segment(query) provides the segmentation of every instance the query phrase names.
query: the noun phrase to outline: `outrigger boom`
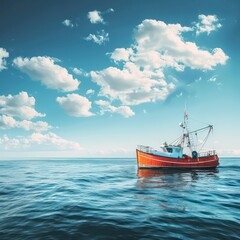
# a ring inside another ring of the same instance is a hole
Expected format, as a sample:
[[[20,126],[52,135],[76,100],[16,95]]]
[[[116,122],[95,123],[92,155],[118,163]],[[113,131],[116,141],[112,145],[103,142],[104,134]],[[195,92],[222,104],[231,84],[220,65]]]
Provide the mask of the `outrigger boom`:
[[[202,130],[209,129],[207,128],[213,129],[213,125],[209,125],[207,126],[202,128],[189,132],[189,134],[201,131]]]

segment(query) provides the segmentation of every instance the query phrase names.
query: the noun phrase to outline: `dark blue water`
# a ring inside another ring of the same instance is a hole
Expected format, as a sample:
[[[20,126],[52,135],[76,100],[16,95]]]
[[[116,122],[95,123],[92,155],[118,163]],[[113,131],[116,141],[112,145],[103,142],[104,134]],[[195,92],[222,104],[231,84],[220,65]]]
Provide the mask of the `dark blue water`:
[[[240,239],[240,159],[220,159],[221,166],[216,171],[187,171],[183,172],[163,171],[138,171],[135,159],[96,159],[64,160],[0,161],[0,239],[130,239]]]

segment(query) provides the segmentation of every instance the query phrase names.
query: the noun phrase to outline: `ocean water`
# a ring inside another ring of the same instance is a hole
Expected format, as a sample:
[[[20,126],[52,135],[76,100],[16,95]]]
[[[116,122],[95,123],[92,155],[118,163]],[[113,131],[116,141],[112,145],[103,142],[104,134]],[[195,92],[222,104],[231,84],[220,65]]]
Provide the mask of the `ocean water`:
[[[135,159],[126,159],[80,159],[0,161],[0,239],[19,239],[23,240],[30,239],[175,239],[240,239],[240,158],[220,158],[220,166],[215,170],[208,171],[204,170],[192,171],[160,171],[146,170],[138,171]]]

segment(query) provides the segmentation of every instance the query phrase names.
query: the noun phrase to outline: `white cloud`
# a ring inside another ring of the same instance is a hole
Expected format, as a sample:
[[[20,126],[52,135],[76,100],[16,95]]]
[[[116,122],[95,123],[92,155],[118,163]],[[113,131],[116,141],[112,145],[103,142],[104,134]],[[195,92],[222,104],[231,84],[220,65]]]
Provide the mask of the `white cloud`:
[[[49,145],[53,145],[58,147],[58,148],[63,150],[68,149],[72,149],[77,150],[81,149],[79,143],[63,139],[54,133],[51,132],[47,134],[35,133],[33,133],[30,137],[30,141],[31,143],[35,143],[40,145],[44,144]]]
[[[73,67],[73,72],[77,75],[83,75],[83,70],[82,69],[74,68]]]
[[[28,96],[28,92],[20,92],[19,94],[15,95],[0,96],[0,113],[4,115],[0,115],[0,129],[22,128],[23,129],[27,131],[34,131],[39,132],[46,131],[52,128],[47,122],[41,121],[33,122],[28,120],[35,118],[36,117],[43,117],[46,115],[36,111],[34,107],[35,105],[35,98],[33,97]],[[14,118],[12,117],[14,117],[25,119],[21,121]]]
[[[54,59],[50,57],[45,57],[37,56],[39,57],[26,58],[18,57],[14,59],[14,65],[23,72],[27,74],[32,80],[38,80],[44,85],[51,89],[54,89],[66,92],[77,90],[80,83],[77,79],[74,79],[72,75],[68,73],[68,71],[64,68],[56,64]]]
[[[105,24],[105,22],[102,16],[104,14],[106,14],[114,12],[114,9],[112,8],[107,9],[106,11],[102,12],[96,10],[88,12],[88,15],[87,16],[90,21],[92,24],[96,24],[100,23]]]
[[[21,121],[18,121],[17,123],[17,127],[20,127],[27,131],[29,131],[42,132],[47,131],[52,128],[47,122],[41,121],[34,122],[25,120]]]
[[[145,67],[145,66],[154,68],[159,67],[172,67],[178,70],[184,70],[184,67],[189,67],[193,69],[206,70],[211,70],[218,64],[225,64],[228,58],[225,54],[222,49],[216,48],[211,51],[203,50],[201,49],[193,42],[184,41],[182,34],[185,32],[191,31],[194,29],[187,27],[183,27],[179,24],[167,24],[161,21],[151,20],[146,19],[137,28],[135,32],[136,48],[137,52],[135,58],[135,60],[140,66]],[[154,56],[154,61],[150,60]],[[140,62],[143,61],[144,63]]]
[[[217,29],[221,28],[222,25],[220,24],[218,19],[216,15],[207,15],[207,16],[202,14],[198,16],[199,21],[200,22],[196,23],[196,34],[198,35],[205,32],[209,35],[212,31],[216,31]]]
[[[116,113],[117,113],[121,115],[126,118],[130,117],[135,115],[135,114],[131,109],[130,107],[126,106],[122,106],[116,107],[111,105],[110,102],[102,100],[97,100],[99,101],[95,101],[96,104],[100,106],[100,113],[102,116],[105,112]]]
[[[4,70],[5,68],[6,70],[6,62],[5,58],[8,58],[9,57],[9,53],[5,50],[7,49],[1,48],[0,49],[0,71]]]
[[[217,79],[216,76],[211,77],[208,81],[211,82],[216,82]]]
[[[114,12],[114,9],[113,8],[110,8],[105,12],[108,13]]]
[[[82,69],[80,68],[73,68],[73,72],[77,75],[87,77],[90,75]]]
[[[224,65],[228,58],[221,48],[216,48],[212,50],[203,50],[193,42],[184,40],[184,33],[195,30],[193,28],[182,26],[179,24],[167,24],[161,21],[147,19],[138,25],[134,32],[134,44],[129,48],[117,48],[110,54],[110,58],[116,63],[121,62],[121,67],[109,67],[99,71],[90,71],[91,79],[100,86],[100,91],[99,95],[107,97],[111,100],[117,99],[121,101],[123,105],[135,105],[147,102],[152,102],[166,99],[176,86],[175,84],[181,84],[181,83],[172,83],[170,77],[164,75],[165,70],[170,68],[177,71],[184,71],[186,67],[203,71],[212,70],[219,64]]]
[[[98,30],[96,34],[89,34],[85,39],[85,40],[90,41],[92,41],[99,45],[101,45],[108,41],[109,41],[109,34],[107,33],[103,30],[99,31]]]
[[[130,57],[133,53],[133,49],[131,48],[126,48],[128,49],[122,48],[117,48],[111,53],[111,57],[110,55],[111,59],[112,59],[116,62],[121,61],[125,61],[125,62],[129,60]]]
[[[0,147],[1,147],[5,150],[11,150],[17,148],[21,145],[23,146],[21,147],[25,147],[26,143],[25,142],[25,138],[24,140],[22,139],[14,138],[10,139],[7,135],[3,135],[2,139],[1,137],[0,140]]]
[[[26,120],[20,121],[15,120],[14,118],[10,116],[9,116],[4,115],[0,116],[0,129],[4,130],[14,128],[22,128],[27,131],[31,131],[40,132],[47,131],[51,128],[52,128],[47,122],[41,121],[34,122]]]
[[[4,115],[0,116],[0,129],[8,129],[16,127],[16,120],[12,117]]]
[[[150,71],[146,70],[142,71],[133,63],[127,62],[122,70],[114,67],[110,67],[101,71],[97,72],[92,71],[90,74],[93,81],[97,83],[101,88],[99,95],[102,96],[106,96],[112,99],[119,99],[123,104],[128,105],[136,105],[141,103],[155,101],[161,99],[161,100],[165,99],[174,87],[174,85],[166,82],[163,78],[164,76],[162,70],[156,71]]]
[[[6,96],[4,95],[0,96],[0,113],[5,115],[18,117],[22,119],[29,120],[36,117],[43,117],[46,115],[36,111],[34,107],[35,105],[35,98],[33,97],[28,96],[28,92],[20,92],[19,94],[15,95],[10,95],[10,94]]]
[[[3,114],[10,116],[14,116],[18,117],[22,119],[27,119],[29,120],[36,117],[43,117],[46,115],[41,113],[40,113],[36,111],[33,107],[26,106],[16,107],[7,106],[0,109],[0,113]]]
[[[74,26],[74,25],[71,20],[67,19],[66,19],[61,23],[67,27],[73,28]]]
[[[94,24],[100,23],[104,23],[103,19],[101,15],[101,12],[96,10],[88,12],[88,17],[91,23]]]
[[[160,53],[160,52],[156,50],[149,50],[145,51],[136,51],[136,55],[135,53],[131,60],[137,65],[140,67],[147,69],[163,69],[169,67],[170,67],[176,70],[177,71],[184,71],[185,67],[185,65],[177,61],[176,62],[176,58],[165,53]]]
[[[86,98],[77,94],[67,94],[67,96],[65,97],[57,97],[56,101],[59,103],[59,104],[64,110],[68,115],[76,117],[89,117],[94,115],[91,111],[90,113],[91,106],[91,102]]]
[[[87,95],[91,95],[95,93],[96,92],[92,89],[88,89],[86,92]]]
[[[6,150],[10,150],[26,148],[33,148],[33,149],[41,147],[44,149],[48,149],[52,151],[56,149],[61,150],[81,150],[79,143],[72,141],[67,140],[59,136],[54,133],[50,132],[51,133],[44,134],[38,133],[34,133],[27,137],[20,137],[12,138],[12,139],[5,135],[1,138],[0,139],[0,147],[1,147]]]

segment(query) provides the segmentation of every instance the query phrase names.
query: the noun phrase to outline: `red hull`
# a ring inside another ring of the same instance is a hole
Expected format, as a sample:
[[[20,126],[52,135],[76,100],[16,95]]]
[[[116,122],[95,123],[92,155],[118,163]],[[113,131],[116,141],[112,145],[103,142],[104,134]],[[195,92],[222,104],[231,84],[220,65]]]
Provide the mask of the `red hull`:
[[[213,155],[196,158],[187,157],[185,158],[175,158],[160,156],[136,150],[138,166],[140,168],[214,168],[218,166],[219,164],[219,159],[217,155]]]

